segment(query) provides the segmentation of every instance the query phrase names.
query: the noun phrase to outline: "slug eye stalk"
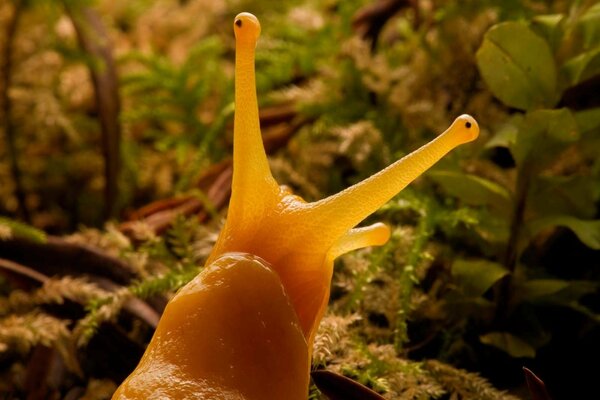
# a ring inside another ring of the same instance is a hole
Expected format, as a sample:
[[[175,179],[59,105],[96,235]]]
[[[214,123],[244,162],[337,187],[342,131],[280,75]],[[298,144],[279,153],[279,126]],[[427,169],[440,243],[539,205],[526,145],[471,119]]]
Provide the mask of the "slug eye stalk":
[[[314,216],[322,221],[325,226],[334,225],[338,226],[340,230],[352,228],[383,205],[455,147],[476,139],[479,133],[478,123],[470,115],[461,115],[452,123],[450,127],[435,139],[372,176],[346,189],[339,193],[312,204]],[[338,210],[345,210],[341,215]]]

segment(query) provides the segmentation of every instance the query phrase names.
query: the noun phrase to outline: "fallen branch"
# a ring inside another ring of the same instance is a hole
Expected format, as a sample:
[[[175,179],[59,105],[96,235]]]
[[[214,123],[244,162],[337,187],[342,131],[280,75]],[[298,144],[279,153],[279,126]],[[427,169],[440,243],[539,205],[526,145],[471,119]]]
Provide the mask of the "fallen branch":
[[[99,249],[92,246],[72,243],[57,237],[49,236],[45,243],[34,242],[20,237],[15,237],[0,241],[0,252],[3,258],[19,264],[25,265],[46,276],[63,275],[86,275],[104,277],[122,285],[128,285],[136,276],[132,269],[123,261],[115,257],[106,254]]]

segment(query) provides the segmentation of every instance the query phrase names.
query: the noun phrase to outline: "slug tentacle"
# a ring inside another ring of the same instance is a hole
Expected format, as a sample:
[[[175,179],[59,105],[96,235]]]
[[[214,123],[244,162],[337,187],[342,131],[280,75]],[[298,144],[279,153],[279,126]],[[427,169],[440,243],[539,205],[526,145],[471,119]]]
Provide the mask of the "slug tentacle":
[[[256,223],[256,217],[262,215],[265,208],[271,207],[276,200],[279,188],[277,183],[272,176],[263,144],[260,128],[255,79],[255,68],[254,64],[256,43],[260,34],[260,24],[256,17],[248,13],[241,13],[234,19],[234,32],[236,37],[235,86],[234,146],[233,190],[230,203],[229,216],[238,223]]]
[[[460,115],[449,128],[435,139],[374,175],[357,184],[346,189],[339,193],[312,204],[312,217],[321,221],[324,226],[336,226],[336,234],[340,234],[356,225],[383,205],[450,151],[459,145],[469,142],[477,138],[479,131],[477,122],[470,115]]]
[[[371,246],[380,246],[384,244],[389,240],[390,234],[390,228],[384,224],[379,222],[369,226],[352,229],[339,239],[337,243],[330,249],[329,254],[333,259],[351,251]]]

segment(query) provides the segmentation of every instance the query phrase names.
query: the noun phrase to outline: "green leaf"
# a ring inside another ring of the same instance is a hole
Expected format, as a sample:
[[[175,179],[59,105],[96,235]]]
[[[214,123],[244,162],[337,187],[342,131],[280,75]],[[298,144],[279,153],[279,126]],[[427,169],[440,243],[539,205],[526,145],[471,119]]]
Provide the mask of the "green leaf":
[[[596,130],[600,128],[600,107],[597,107],[577,112],[573,115],[576,121],[580,131],[582,135],[583,134]]]
[[[538,176],[533,178],[528,197],[528,203],[530,208],[535,211],[536,216],[564,215],[564,214],[579,218],[588,219],[594,218],[596,214],[596,202],[599,196],[600,188],[596,183],[597,178],[590,176],[575,175],[566,177],[562,176]]]
[[[558,47],[562,34],[562,24],[565,19],[565,15],[561,14],[551,14],[549,15],[544,15],[534,16],[532,20],[532,27],[540,36],[544,37],[554,50]]]
[[[516,297],[515,302],[519,303],[524,301],[550,304],[570,309],[583,314],[596,321],[600,321],[600,316],[580,303],[581,298],[585,296],[597,293],[600,286],[597,282],[581,280],[577,281],[566,281],[555,279],[537,279],[519,283],[516,289]]]
[[[477,206],[490,206],[496,209],[499,213],[505,214],[511,210],[511,199],[510,194],[507,189],[496,183],[477,176],[454,171],[432,171],[426,175],[437,183],[450,195],[458,198],[466,204]]]
[[[530,301],[538,299],[547,296],[555,294],[568,287],[569,286],[569,282],[557,279],[534,279],[524,282],[518,289],[518,297],[523,300]]]
[[[542,107],[553,107],[558,99],[557,92],[557,75],[555,63],[548,43],[541,37],[535,34],[526,24],[518,22],[505,22],[494,26],[485,34],[483,42],[476,55],[478,67],[485,81],[495,96],[508,106],[526,110]]]
[[[559,226],[565,227],[573,231],[581,241],[589,247],[595,250],[600,250],[600,220],[584,220],[566,215],[558,215],[554,216],[551,216],[539,218],[531,221],[527,224],[527,229],[531,237],[533,237],[542,230],[552,227]]]
[[[600,44],[600,3],[598,3],[588,9],[584,15],[579,20],[577,24],[577,30],[582,34],[583,45],[584,49],[587,49],[594,45]]]
[[[22,237],[30,240],[37,243],[45,243],[47,239],[46,233],[26,224],[7,218],[0,216],[0,227],[4,227],[8,229],[9,237]],[[2,236],[0,236],[0,240],[2,240]]]
[[[573,86],[581,82],[591,78],[599,73],[600,73],[600,47],[596,47],[596,48],[578,55],[566,61],[560,68],[560,72],[564,77],[568,87]]]
[[[536,353],[535,349],[529,344],[520,338],[507,332],[491,332],[479,337],[481,343],[493,346],[507,353],[511,356],[517,358],[521,358],[525,357],[530,358],[534,358]]]
[[[459,259],[454,262],[452,266],[452,274],[466,295],[475,297],[483,295],[492,285],[509,273],[505,267],[499,264],[485,260],[480,260],[472,261]]]
[[[505,124],[501,126],[494,136],[486,143],[485,147],[488,148],[501,147],[512,148],[515,144],[519,129],[524,117],[522,114],[518,113],[511,116]]]
[[[509,225],[510,219],[504,218],[490,210],[480,210],[478,217],[478,224],[473,228],[486,243],[482,250],[486,253],[495,248],[489,245],[494,245],[497,247],[503,248],[508,239],[509,239],[510,229]]]
[[[577,124],[573,115],[567,108],[552,110],[537,110],[527,113],[519,127],[519,133],[512,149],[512,153],[518,165],[522,165],[529,159],[533,160],[537,166],[542,167],[549,162],[555,159],[556,155],[565,148],[565,144],[571,143],[575,141],[580,137]]]

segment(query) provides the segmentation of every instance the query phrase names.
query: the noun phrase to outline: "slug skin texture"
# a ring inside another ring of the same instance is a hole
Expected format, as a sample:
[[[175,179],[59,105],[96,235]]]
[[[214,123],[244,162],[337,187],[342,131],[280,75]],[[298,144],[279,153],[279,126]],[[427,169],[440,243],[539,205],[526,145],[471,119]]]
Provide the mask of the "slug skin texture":
[[[251,13],[241,13],[235,18],[233,26],[236,39],[234,141],[234,162],[232,191],[226,223],[202,272],[176,294],[167,306],[154,335],[139,365],[115,393],[113,399],[185,399],[306,400],[308,391],[311,353],[314,336],[327,305],[335,258],[352,250],[386,243],[391,231],[381,223],[359,228],[354,227],[383,205],[452,149],[477,138],[479,129],[476,121],[469,115],[459,116],[448,129],[431,142],[363,181],[336,194],[316,202],[308,203],[277,184],[271,173],[262,141],[259,123],[254,66],[255,47],[260,33],[260,23]]]

